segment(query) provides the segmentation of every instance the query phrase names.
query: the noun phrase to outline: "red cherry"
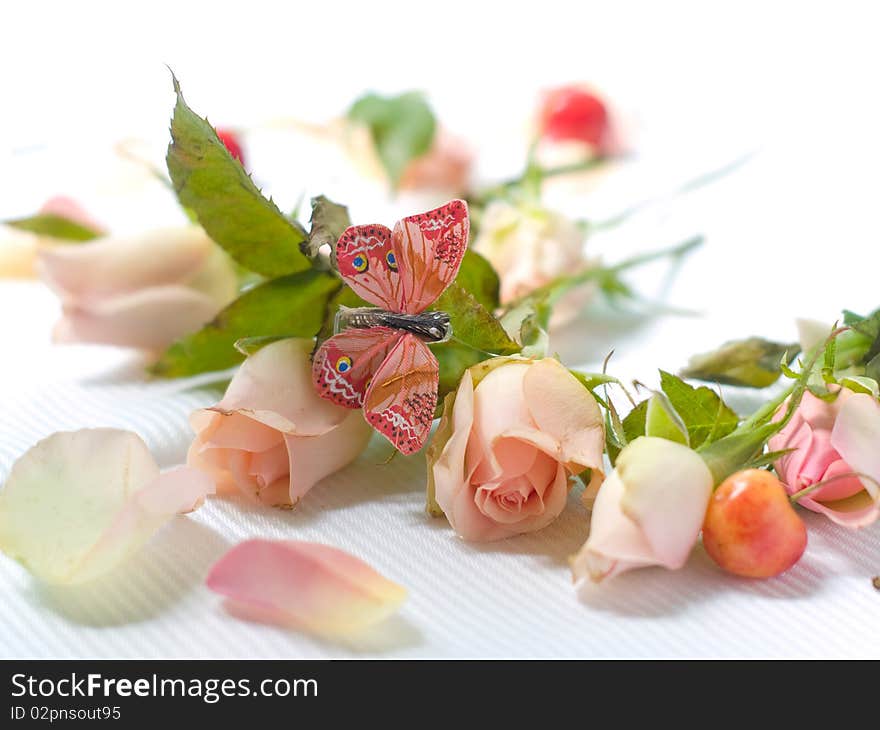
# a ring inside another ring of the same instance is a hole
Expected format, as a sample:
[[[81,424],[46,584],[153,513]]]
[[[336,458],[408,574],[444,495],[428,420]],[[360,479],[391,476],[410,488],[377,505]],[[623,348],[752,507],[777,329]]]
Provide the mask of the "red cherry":
[[[759,578],[773,577],[792,567],[800,558],[806,548],[807,536],[805,525],[793,508],[783,487],[776,476],[765,470],[749,469],[730,475],[715,491],[710,500],[703,526],[703,544],[707,552],[720,567],[736,575]]]
[[[602,147],[607,141],[609,130],[609,114],[604,102],[597,96],[577,86],[566,86],[553,89],[546,93],[541,110],[541,122],[542,132],[545,137],[558,141],[566,141],[571,140],[585,142],[596,148]]]
[[[234,130],[222,128],[217,128],[216,131],[218,137],[234,159],[238,160],[245,167],[245,160],[241,143],[238,135]]]

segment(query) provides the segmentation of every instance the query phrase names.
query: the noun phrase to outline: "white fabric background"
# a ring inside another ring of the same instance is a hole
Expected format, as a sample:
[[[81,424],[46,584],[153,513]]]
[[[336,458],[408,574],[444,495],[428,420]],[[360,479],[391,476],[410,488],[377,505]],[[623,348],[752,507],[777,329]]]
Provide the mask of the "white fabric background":
[[[356,220],[386,220],[424,205],[412,197],[390,202],[379,187],[354,179],[341,160],[263,122],[281,116],[327,119],[363,88],[426,88],[444,120],[479,148],[481,175],[515,173],[535,90],[546,83],[588,77],[617,101],[639,151],[637,162],[605,176],[585,195],[563,185],[550,190],[551,199],[575,214],[600,218],[743,154],[757,152],[746,166],[712,187],[655,207],[623,228],[589,241],[590,251],[610,261],[702,231],[708,240],[669,283],[658,266],[631,278],[641,292],[696,316],[619,315],[597,307],[553,338],[553,347],[568,365],[596,368],[610,348],[614,374],[653,383],[657,367],[676,370],[693,353],[740,335],[793,339],[796,315],[833,319],[843,306],[862,312],[879,305],[876,207],[878,103],[868,82],[877,61],[863,7],[843,5],[833,18],[800,5],[716,10],[623,5],[614,12],[589,4],[545,3],[525,8],[444,4],[455,26],[456,50],[425,54],[406,5],[387,2],[299,11],[282,22],[271,3],[190,8],[158,6],[142,19],[120,18],[113,6],[77,6],[77,37],[66,36],[73,10],[59,4],[15,9],[20,32],[0,46],[0,67],[23,69],[2,79],[2,98],[19,101],[0,120],[0,219],[32,212],[50,193],[76,193],[117,230],[132,230],[179,216],[167,194],[113,163],[109,143],[126,135],[144,137],[161,152],[172,101],[164,62],[172,63],[193,106],[218,123],[247,125],[252,165],[263,186],[290,207],[302,191],[327,193],[349,203]],[[488,545],[467,545],[423,512],[424,460],[417,455],[382,465],[388,450],[376,439],[356,463],[324,481],[291,514],[220,498],[163,529],[138,556],[109,578],[79,589],[45,589],[11,561],[0,558],[1,657],[460,657],[880,656],[880,595],[870,584],[880,569],[880,528],[850,533],[808,513],[809,547],[803,560],[781,579],[759,582],[724,576],[699,548],[683,571],[643,570],[600,586],[572,587],[565,560],[586,538],[589,517],[575,497],[559,521],[539,533]],[[138,356],[111,348],[51,346],[47,339],[59,305],[39,284],[0,281],[0,481],[20,454],[52,430],[114,425],[138,431],[165,467],[182,462],[190,437],[187,415],[216,396],[191,384],[144,381]],[[251,536],[317,539],[350,551],[411,590],[400,615],[357,641],[337,643],[233,619],[201,584],[209,567],[230,545]],[[724,391],[743,410],[755,404],[753,395]],[[359,43],[369,29],[390,43]],[[33,25],[48,12],[53,26]]]

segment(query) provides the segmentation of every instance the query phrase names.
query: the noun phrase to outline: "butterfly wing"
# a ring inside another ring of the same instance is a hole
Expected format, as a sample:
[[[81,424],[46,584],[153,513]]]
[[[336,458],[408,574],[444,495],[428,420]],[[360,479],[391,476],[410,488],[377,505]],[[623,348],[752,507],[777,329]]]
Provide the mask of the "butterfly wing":
[[[364,400],[364,413],[366,420],[401,452],[405,454],[413,453],[422,448],[429,434],[436,406],[439,380],[439,369],[437,360],[426,344],[412,334],[407,333],[401,336],[373,376],[372,382],[368,385]]]
[[[314,355],[312,367],[313,383],[320,396],[341,406],[353,409],[363,407],[366,392],[372,378],[404,335],[401,331],[385,327],[375,327],[368,329],[347,329],[323,342]]]
[[[397,263],[400,285],[397,302],[401,313],[419,313],[429,307],[455,279],[468,243],[469,221],[467,205],[463,200],[453,200],[443,206],[428,212],[404,218],[396,224],[392,234],[392,241]]]
[[[380,225],[349,226],[337,242],[336,253],[338,270],[349,287],[363,299],[377,306],[390,311],[403,311],[399,308],[402,297],[396,252],[392,242],[392,233],[387,227]]]

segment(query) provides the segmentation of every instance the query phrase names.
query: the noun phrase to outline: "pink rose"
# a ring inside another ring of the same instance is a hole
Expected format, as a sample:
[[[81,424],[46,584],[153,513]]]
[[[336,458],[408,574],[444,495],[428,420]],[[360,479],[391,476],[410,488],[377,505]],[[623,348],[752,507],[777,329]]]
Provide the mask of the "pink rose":
[[[160,351],[179,337],[198,329],[237,295],[237,278],[233,265],[224,252],[216,246],[200,227],[189,225],[148,231],[138,235],[101,237],[85,243],[42,244],[37,251],[39,275],[62,300],[62,317],[53,332],[57,342],[87,342]]]
[[[604,426],[596,400],[556,359],[532,361],[519,358],[496,358],[466,370],[456,394],[447,396],[443,419],[429,449],[429,510],[437,515],[442,510],[457,533],[466,540],[487,541],[541,529],[554,520],[565,507],[571,477],[590,468],[593,483],[599,483],[603,477]]]
[[[880,405],[875,397],[843,388],[833,402],[827,402],[807,392],[789,423],[768,442],[770,451],[795,449],[777,461],[775,468],[788,493],[793,494],[819,482],[830,482],[798,499],[798,503],[810,510],[821,513],[838,524],[854,528],[863,527],[875,521],[880,513]],[[776,416],[782,418],[784,404]]]
[[[236,488],[272,506],[291,508],[321,479],[353,461],[368,443],[372,431],[360,411],[342,408],[320,397],[312,386],[310,356],[313,344],[310,340],[286,339],[269,344],[248,358],[234,376],[222,400],[212,408],[196,411],[190,419],[197,436],[189,450],[188,465],[206,471],[214,477],[218,490]]]

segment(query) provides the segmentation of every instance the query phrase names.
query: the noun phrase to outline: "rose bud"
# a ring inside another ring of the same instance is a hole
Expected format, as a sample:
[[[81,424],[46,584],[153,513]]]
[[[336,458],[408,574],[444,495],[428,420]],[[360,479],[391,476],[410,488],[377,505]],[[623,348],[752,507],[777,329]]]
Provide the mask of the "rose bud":
[[[313,345],[311,340],[285,339],[267,345],[249,357],[236,372],[222,400],[214,407],[197,411],[190,418],[196,437],[188,453],[188,465],[205,471],[214,478],[218,491],[236,489],[271,506],[292,508],[318,481],[353,461],[367,445],[372,431],[360,411],[343,408],[320,397],[312,384],[310,356]]]
[[[574,579],[588,577],[597,582],[631,569],[657,565],[670,569],[683,567],[698,538],[713,485],[712,474],[700,456],[685,445],[657,437],[641,437],[632,441],[620,452],[614,469],[599,489],[593,505],[589,538],[572,561]]]

